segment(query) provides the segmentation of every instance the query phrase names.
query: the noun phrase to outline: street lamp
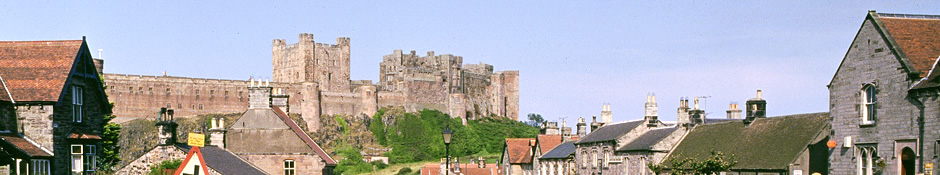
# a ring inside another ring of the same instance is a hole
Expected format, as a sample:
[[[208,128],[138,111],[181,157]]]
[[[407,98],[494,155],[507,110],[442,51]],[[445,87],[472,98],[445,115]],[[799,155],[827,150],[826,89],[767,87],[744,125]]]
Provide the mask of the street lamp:
[[[445,170],[446,174],[449,174],[449,165],[450,161],[449,156],[449,145],[451,142],[452,135],[453,133],[450,129],[448,125],[442,132],[443,139],[445,146],[445,160],[446,158]]]

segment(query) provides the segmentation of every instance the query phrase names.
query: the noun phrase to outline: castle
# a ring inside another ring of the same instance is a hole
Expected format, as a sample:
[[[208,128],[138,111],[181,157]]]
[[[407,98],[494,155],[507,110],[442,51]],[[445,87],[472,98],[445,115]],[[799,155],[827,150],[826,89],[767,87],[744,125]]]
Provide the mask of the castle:
[[[423,57],[416,55],[414,51],[407,55],[396,49],[392,54],[384,56],[380,66],[379,82],[375,84],[370,80],[350,80],[350,38],[338,37],[335,44],[316,43],[312,34],[301,33],[298,43],[288,44],[284,39],[274,39],[272,45],[272,69],[273,81],[251,80],[227,80],[166,76],[125,75],[121,74],[102,74],[108,88],[106,92],[114,105],[113,114],[120,118],[155,118],[159,107],[174,108],[179,116],[189,116],[212,113],[227,113],[242,112],[248,108],[248,87],[256,83],[274,88],[274,94],[286,96],[286,112],[301,114],[311,130],[316,131],[319,125],[319,115],[341,115],[372,116],[379,108],[391,106],[402,107],[411,112],[427,109],[439,110],[464,121],[493,115],[502,116],[518,121],[518,71],[494,71],[491,64],[463,64],[462,56],[436,55],[432,51]]]

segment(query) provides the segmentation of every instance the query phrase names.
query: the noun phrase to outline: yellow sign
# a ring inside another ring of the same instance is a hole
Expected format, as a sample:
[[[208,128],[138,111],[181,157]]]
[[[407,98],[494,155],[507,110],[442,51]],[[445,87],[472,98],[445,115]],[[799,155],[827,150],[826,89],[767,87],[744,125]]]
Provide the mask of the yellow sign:
[[[933,169],[933,163],[925,163],[925,169]]]
[[[192,146],[203,147],[204,147],[205,135],[201,134],[193,133],[189,133],[188,138],[188,145]]]

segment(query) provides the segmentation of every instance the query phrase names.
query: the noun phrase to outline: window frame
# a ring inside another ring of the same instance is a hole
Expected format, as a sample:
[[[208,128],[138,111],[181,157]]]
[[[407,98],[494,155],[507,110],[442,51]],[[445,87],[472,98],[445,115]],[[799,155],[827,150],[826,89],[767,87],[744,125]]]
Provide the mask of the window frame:
[[[84,152],[83,150],[84,146],[80,144],[71,144],[70,147],[70,157],[71,157],[69,165],[71,166],[71,171],[74,172],[82,172],[83,168],[84,158]],[[77,166],[76,163],[80,163]]]
[[[879,158],[877,154],[877,147],[870,145],[856,145],[855,157],[856,161],[856,175],[874,175],[874,167],[875,163]]]
[[[292,159],[286,159],[282,162],[284,162],[284,168],[283,166],[284,174],[285,175],[296,175],[296,161]]]
[[[859,125],[870,125],[874,124],[877,120],[877,97],[878,89],[875,85],[871,84],[864,84],[859,93],[860,94],[859,98],[860,102],[859,107]]]
[[[97,145],[90,144],[92,145],[83,145],[84,150],[83,159],[83,164],[84,168],[83,168],[85,172],[92,172],[96,171],[97,167],[96,163],[97,157]]]
[[[72,86],[72,118],[73,122],[81,123],[83,118],[83,113],[82,109],[84,99],[83,88],[80,86]]]
[[[33,174],[40,175],[47,175],[51,174],[51,172],[50,161],[45,159],[35,159],[31,160],[31,167]]]

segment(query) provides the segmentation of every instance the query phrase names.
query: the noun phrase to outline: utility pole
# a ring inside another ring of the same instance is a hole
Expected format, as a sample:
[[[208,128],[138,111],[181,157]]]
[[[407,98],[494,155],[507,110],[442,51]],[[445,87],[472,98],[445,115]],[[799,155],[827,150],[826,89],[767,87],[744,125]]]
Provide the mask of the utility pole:
[[[708,111],[707,108],[707,98],[708,98],[712,97],[708,95],[704,96],[698,96],[696,97],[702,99],[703,103],[702,101],[702,108],[705,112],[706,111],[704,115],[705,115],[706,119],[707,117],[710,112],[706,112]]]

